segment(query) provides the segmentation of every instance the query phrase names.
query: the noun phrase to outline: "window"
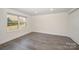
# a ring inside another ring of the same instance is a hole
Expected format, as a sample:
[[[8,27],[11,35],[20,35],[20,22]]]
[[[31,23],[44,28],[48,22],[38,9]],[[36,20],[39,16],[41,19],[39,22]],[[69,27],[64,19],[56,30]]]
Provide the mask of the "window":
[[[25,27],[26,23],[26,18],[21,16],[19,16],[12,14],[8,14],[7,17],[7,29],[8,31],[15,30]]]

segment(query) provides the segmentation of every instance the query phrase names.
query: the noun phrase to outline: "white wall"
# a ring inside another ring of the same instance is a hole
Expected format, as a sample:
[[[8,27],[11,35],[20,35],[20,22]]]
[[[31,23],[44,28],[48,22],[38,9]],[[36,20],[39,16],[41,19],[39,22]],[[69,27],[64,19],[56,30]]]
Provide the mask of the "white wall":
[[[52,34],[61,35],[68,36],[68,23],[69,25],[68,18],[68,14],[66,13],[60,13],[56,14],[52,14],[44,15],[33,16],[32,19],[32,27],[33,31],[32,29],[33,32],[38,32]]]
[[[0,44],[4,43],[8,41],[16,38],[23,35],[31,32],[31,30],[30,26],[31,28],[30,23],[31,23],[30,20],[31,22],[30,16],[19,12],[11,9],[9,9],[3,8],[5,9],[0,8]],[[7,16],[6,18],[7,13],[12,13],[25,16],[27,17],[26,21],[27,20],[28,25],[25,26],[27,27],[13,31],[8,32],[6,31],[7,23]]]
[[[73,40],[79,44],[79,9],[71,14],[70,15],[70,36]]]

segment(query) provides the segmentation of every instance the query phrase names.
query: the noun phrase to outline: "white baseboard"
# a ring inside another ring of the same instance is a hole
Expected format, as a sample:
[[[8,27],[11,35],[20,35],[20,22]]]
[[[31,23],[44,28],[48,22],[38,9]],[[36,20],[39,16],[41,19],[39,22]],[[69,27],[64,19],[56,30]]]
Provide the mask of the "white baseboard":
[[[25,33],[14,38],[2,41],[1,43],[0,41],[0,45],[12,40],[13,40],[22,36],[28,34],[32,32],[28,32],[26,33]]]
[[[74,38],[71,37],[71,39],[79,45],[79,41]]]
[[[32,31],[35,32],[41,33],[50,34],[55,35],[64,36],[71,37],[67,34],[64,34],[54,33],[42,32],[36,31]]]

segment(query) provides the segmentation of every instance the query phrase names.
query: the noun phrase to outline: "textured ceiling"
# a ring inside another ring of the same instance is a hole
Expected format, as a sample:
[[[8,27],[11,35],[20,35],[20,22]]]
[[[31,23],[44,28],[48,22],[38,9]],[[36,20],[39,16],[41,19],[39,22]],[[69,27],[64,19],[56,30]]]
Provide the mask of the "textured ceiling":
[[[56,13],[67,12],[71,10],[73,8],[12,8],[16,10],[24,13],[32,16],[37,15],[49,14]]]

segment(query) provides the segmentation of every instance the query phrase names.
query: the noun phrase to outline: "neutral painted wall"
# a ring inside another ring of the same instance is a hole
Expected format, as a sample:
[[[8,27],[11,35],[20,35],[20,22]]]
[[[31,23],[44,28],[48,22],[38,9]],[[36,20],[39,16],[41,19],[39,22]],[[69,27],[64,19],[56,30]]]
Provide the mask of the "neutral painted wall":
[[[19,12],[11,9],[4,9],[6,8],[2,9],[1,7],[0,12],[0,44],[4,43],[11,40],[26,34],[31,32],[31,30],[30,26],[31,28],[30,23],[31,23],[30,20],[31,22],[30,16]],[[8,32],[6,31],[7,23],[7,16],[6,18],[7,13],[12,13],[20,15],[25,16],[27,17],[26,22],[27,20],[27,24],[25,28],[20,29],[13,31]]]
[[[69,29],[68,25],[69,27],[68,23],[69,25],[68,18],[68,14],[66,13],[56,13],[58,14],[53,14],[43,15],[33,16],[32,19],[32,27],[33,31],[32,29],[33,32],[38,32],[51,34],[60,35],[68,36],[68,27]]]
[[[75,11],[71,14],[70,15],[70,36],[73,40],[79,44],[79,9],[76,11]]]

